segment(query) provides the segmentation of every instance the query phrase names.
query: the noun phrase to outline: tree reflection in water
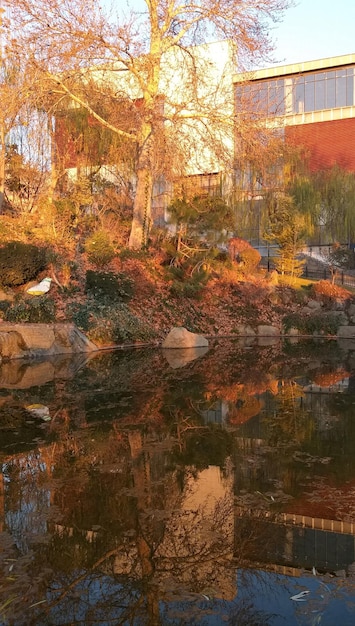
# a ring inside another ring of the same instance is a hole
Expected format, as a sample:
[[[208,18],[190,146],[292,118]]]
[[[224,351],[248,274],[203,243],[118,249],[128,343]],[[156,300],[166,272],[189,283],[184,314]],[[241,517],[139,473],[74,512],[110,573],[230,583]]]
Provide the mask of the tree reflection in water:
[[[0,423],[1,435],[0,529],[1,553],[0,611],[3,624],[152,624],[237,624],[243,626],[289,623],[311,624],[314,616],[330,615],[341,606],[343,624],[351,623],[354,577],[354,501],[355,485],[352,371],[353,354],[328,343],[272,346],[245,351],[237,342],[220,342],[199,359],[173,367],[159,350],[103,353],[74,369],[71,362],[51,363],[53,378],[42,381],[45,368],[36,366],[42,377],[39,385],[24,364],[15,384],[12,365],[10,382],[5,369],[1,374]],[[50,422],[36,418],[25,408],[38,402],[49,408]],[[289,598],[306,587],[311,595],[301,607]]]

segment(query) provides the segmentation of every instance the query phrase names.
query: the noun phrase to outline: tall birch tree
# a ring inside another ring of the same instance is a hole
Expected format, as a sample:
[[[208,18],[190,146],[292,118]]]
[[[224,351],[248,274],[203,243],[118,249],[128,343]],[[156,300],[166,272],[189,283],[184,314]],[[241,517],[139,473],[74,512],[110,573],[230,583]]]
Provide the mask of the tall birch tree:
[[[238,57],[239,71],[251,61],[256,64],[269,58],[273,48],[270,32],[270,24],[282,18],[284,10],[292,4],[291,0],[128,0],[118,8],[96,0],[11,0],[11,45],[31,63],[41,75],[41,88],[51,93],[51,97],[63,102],[65,98],[75,106],[85,108],[94,120],[135,146],[135,189],[133,215],[129,244],[133,248],[140,248],[146,241],[151,221],[151,202],[154,179],[165,160],[170,161],[168,145],[173,145],[177,158],[174,163],[188,165],[198,152],[207,161],[221,160],[228,152],[234,134],[233,96],[231,85],[211,83],[211,63],[219,61],[194,53],[208,42],[225,40],[233,43],[233,54]],[[108,85],[111,95],[115,93],[118,101],[124,97],[134,103],[138,120],[133,128],[113,120],[95,107],[91,95],[99,91],[104,95]],[[183,76],[179,86],[177,78]]]

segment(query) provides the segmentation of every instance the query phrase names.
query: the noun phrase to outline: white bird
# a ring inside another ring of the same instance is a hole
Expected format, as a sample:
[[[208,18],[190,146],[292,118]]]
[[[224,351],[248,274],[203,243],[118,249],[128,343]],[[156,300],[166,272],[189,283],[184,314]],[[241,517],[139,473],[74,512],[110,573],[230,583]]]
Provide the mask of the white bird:
[[[26,292],[31,295],[38,296],[42,295],[48,292],[50,288],[52,279],[48,277],[46,277],[39,283],[32,286],[27,289],[26,288]]]
[[[25,406],[26,410],[30,412],[33,416],[38,417],[45,421],[50,421],[51,419],[48,407],[42,404],[37,403],[35,404]]]

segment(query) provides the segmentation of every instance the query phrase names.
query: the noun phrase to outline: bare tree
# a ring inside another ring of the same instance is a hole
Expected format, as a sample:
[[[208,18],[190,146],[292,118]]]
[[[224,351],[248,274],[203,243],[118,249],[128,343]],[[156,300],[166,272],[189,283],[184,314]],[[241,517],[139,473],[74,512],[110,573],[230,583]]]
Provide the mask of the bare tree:
[[[271,22],[280,19],[292,0],[200,0],[194,2],[171,0],[141,0],[142,10],[134,10],[126,0],[127,10],[116,11],[94,0],[11,0],[12,14],[12,45],[27,58],[41,75],[41,85],[59,101],[67,96],[73,106],[85,108],[97,122],[136,147],[135,192],[132,224],[129,243],[130,247],[139,248],[146,241],[151,221],[151,202],[154,179],[167,155],[169,140],[183,167],[200,155],[198,166],[202,172],[218,162],[229,152],[233,141],[233,101],[232,84],[227,85],[224,68],[220,66],[220,59],[208,56],[206,42],[225,40],[233,42],[231,64],[237,52],[240,66],[252,58],[255,63],[268,56],[272,48],[268,30]],[[92,103],[92,91],[82,86],[94,85],[97,92],[105,93],[108,84],[118,100],[123,98],[139,104],[136,108],[137,123],[131,129],[112,119]]]

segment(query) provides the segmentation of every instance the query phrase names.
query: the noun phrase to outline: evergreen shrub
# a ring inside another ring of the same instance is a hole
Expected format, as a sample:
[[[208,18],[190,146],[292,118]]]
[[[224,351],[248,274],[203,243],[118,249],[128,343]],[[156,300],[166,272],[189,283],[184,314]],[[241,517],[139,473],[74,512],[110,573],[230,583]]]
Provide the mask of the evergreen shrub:
[[[115,251],[110,241],[108,234],[105,231],[101,230],[95,232],[85,240],[85,250],[88,256],[89,261],[98,268],[102,269],[108,265],[113,260],[116,255]]]
[[[126,304],[120,303],[113,306],[102,304],[89,298],[85,303],[74,303],[67,307],[67,315],[79,328],[85,332],[92,341],[98,344],[120,344],[136,341],[150,341],[154,336],[154,332],[147,322],[142,322],[131,312]]]
[[[35,278],[46,266],[46,250],[35,245],[17,241],[13,241],[7,243],[0,248],[0,284],[11,287],[21,285]]]
[[[283,326],[286,333],[292,328],[297,328],[302,335],[313,335],[313,333],[333,336],[337,334],[340,325],[340,321],[338,317],[329,312],[329,313],[306,315],[300,315],[296,313],[292,313],[284,317],[283,322]]]
[[[56,307],[54,301],[46,296],[41,296],[31,299],[21,299],[6,308],[3,313],[3,320],[14,323],[24,322],[33,323],[51,323],[55,321],[56,317]]]
[[[112,302],[127,301],[133,296],[133,281],[128,277],[123,274],[119,274],[111,272],[99,272],[91,270],[86,271],[85,292],[89,297],[107,303]]]

